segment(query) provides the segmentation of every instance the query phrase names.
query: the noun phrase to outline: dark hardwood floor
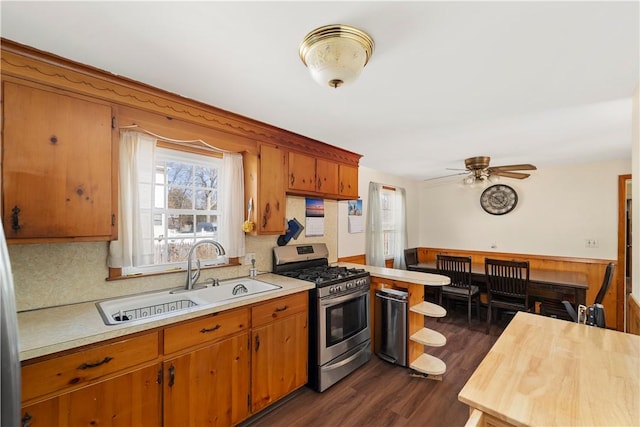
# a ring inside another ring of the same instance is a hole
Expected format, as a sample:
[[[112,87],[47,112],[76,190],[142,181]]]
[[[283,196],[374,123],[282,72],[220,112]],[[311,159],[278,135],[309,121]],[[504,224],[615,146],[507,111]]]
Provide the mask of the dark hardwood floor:
[[[384,362],[374,355],[368,363],[323,393],[318,393],[306,387],[300,390],[290,399],[259,418],[251,420],[244,425],[255,427],[272,426],[435,426],[451,427],[464,426],[469,414],[468,407],[459,401],[457,395],[473,372],[500,335],[510,318],[505,316],[493,324],[489,335],[485,334],[485,314],[483,310],[479,321],[474,314],[470,330],[468,327],[465,307],[452,305],[448,316],[439,320],[426,318],[424,325],[442,333],[447,339],[446,345],[438,348],[426,347],[427,352],[442,359],[447,364],[447,371],[441,381],[412,377],[408,368],[403,368]]]

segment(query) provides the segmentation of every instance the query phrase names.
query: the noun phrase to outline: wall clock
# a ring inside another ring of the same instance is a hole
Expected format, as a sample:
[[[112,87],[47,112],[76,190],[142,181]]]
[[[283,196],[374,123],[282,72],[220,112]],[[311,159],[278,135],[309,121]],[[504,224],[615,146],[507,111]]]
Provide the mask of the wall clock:
[[[518,198],[516,191],[509,186],[502,184],[494,185],[484,190],[480,198],[480,203],[483,209],[488,213],[494,215],[503,215],[513,210],[517,204]]]

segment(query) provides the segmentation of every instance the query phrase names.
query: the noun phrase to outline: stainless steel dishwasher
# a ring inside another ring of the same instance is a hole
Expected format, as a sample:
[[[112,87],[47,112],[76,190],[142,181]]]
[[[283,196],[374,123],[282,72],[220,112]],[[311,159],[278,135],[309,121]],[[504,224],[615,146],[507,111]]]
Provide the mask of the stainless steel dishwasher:
[[[384,360],[404,367],[408,366],[407,359],[407,326],[408,292],[392,289],[381,289],[376,291],[374,308],[375,328],[375,341],[374,350],[377,356]]]

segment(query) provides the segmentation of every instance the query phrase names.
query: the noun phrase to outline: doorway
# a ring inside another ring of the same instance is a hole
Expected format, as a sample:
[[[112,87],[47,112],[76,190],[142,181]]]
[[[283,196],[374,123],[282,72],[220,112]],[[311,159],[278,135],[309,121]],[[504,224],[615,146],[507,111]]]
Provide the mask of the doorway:
[[[631,196],[632,174],[627,174],[618,176],[618,245],[617,280],[617,309],[616,330],[627,332],[627,324],[628,296],[631,292],[631,264],[632,257],[631,222]]]

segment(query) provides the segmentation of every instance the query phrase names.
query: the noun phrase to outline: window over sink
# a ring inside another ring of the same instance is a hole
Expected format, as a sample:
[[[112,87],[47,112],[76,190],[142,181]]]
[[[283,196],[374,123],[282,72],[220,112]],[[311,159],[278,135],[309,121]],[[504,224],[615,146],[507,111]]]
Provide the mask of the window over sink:
[[[228,254],[219,257],[214,245],[200,245],[196,255],[202,266],[228,264],[229,258],[244,255],[244,236],[239,223],[235,228],[230,218],[236,217],[242,222],[243,200],[242,182],[238,183],[235,177],[242,176],[242,155],[235,153],[222,153],[183,146],[146,133],[123,130],[121,134],[120,177],[120,204],[119,241],[111,242],[109,264],[111,277],[163,272],[186,268],[189,251],[196,242],[206,238],[221,242]]]
[[[221,202],[218,198],[221,175],[222,159],[163,148],[158,148],[156,155],[155,167],[153,216],[154,228],[154,265],[161,266],[167,264],[185,262],[190,248],[197,239],[202,238],[218,239],[218,228],[222,221]],[[200,258],[216,258],[215,248],[211,246],[201,247]]]

